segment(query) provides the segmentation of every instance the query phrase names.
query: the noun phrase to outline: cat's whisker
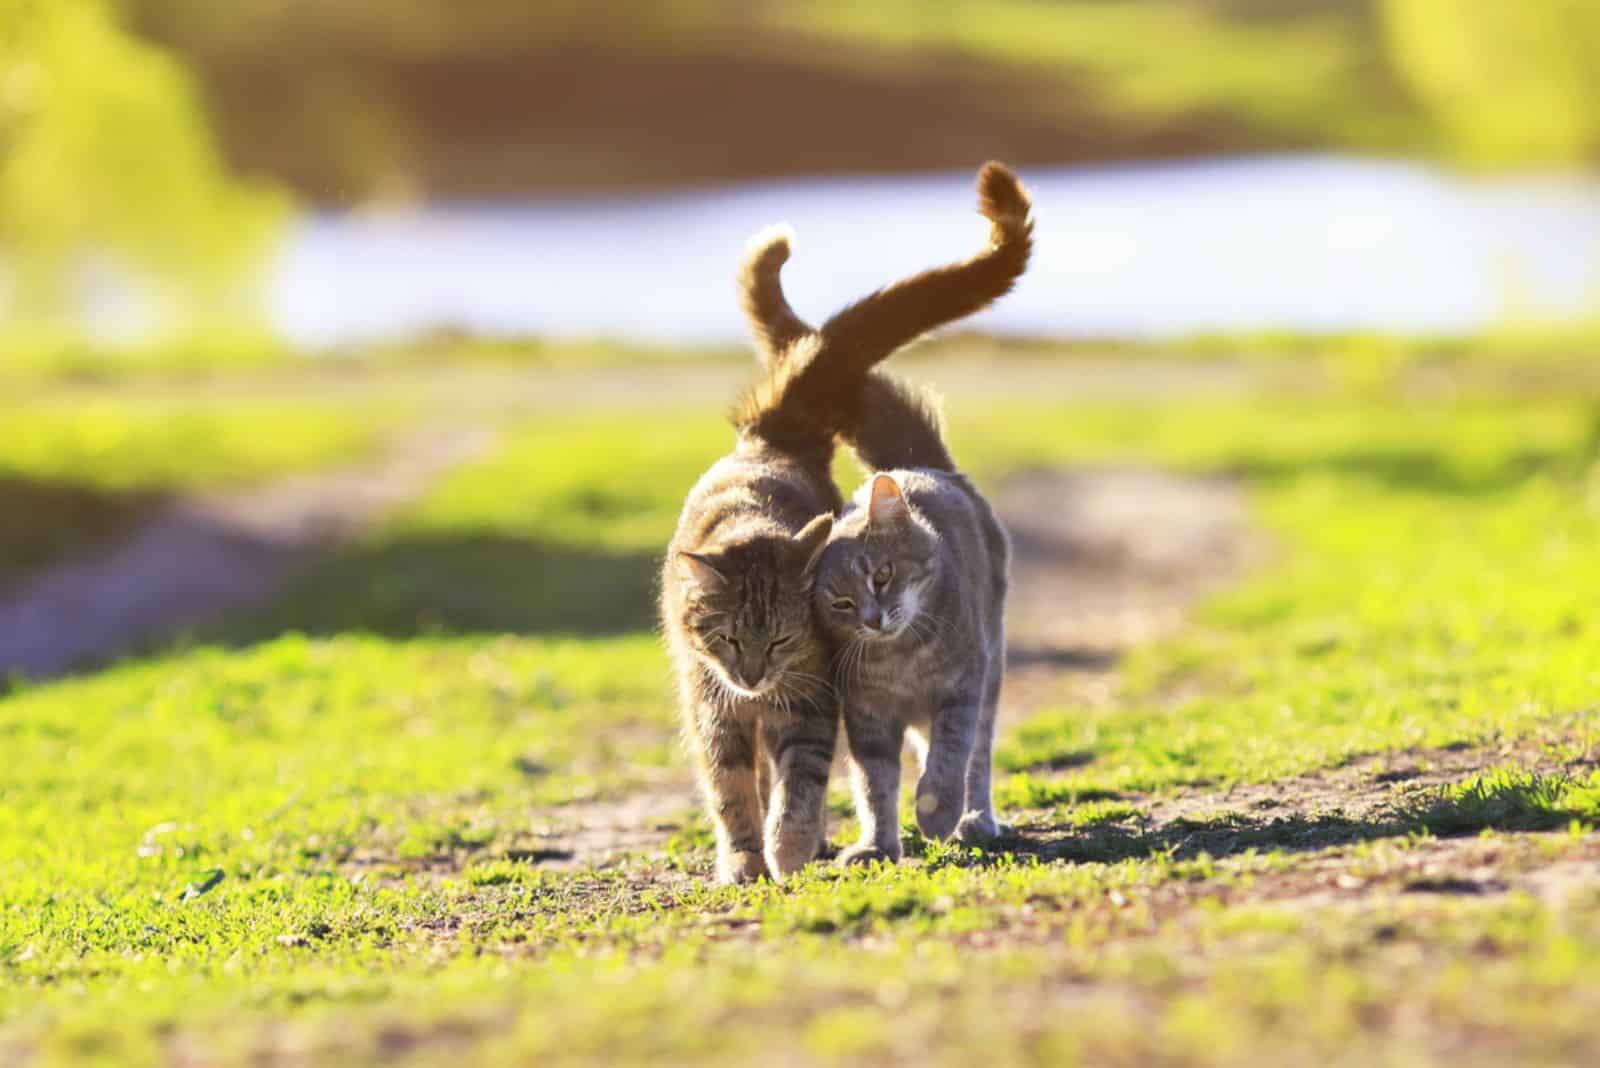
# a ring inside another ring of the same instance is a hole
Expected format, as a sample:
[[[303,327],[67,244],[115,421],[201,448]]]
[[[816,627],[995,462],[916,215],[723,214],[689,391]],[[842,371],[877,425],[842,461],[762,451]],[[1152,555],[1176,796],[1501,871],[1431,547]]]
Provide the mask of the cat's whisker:
[[[817,689],[824,691],[827,696],[834,696],[834,686],[830,681],[820,675],[791,669],[785,672],[782,677],[784,680],[793,679]]]
[[[867,642],[863,639],[857,639],[854,644],[854,653],[851,668],[852,676],[858,680],[864,673],[867,650]]]
[[[944,628],[936,622],[923,618],[914,618],[907,625],[914,635],[925,643],[931,643],[941,640],[945,634]]]

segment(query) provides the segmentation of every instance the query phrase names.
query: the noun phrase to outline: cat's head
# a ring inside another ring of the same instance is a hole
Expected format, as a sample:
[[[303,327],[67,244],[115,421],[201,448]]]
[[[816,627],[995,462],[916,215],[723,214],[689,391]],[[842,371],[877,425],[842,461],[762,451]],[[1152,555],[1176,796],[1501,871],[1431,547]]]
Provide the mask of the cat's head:
[[[897,482],[891,475],[877,474],[858,497],[859,508],[838,527],[818,566],[813,589],[814,611],[825,632],[836,645],[852,642],[893,640],[915,627],[928,603],[941,566],[938,535],[910,510]]]
[[[693,653],[731,694],[748,699],[804,693],[806,681],[813,681],[820,644],[811,612],[810,589],[814,573],[833,526],[832,514],[816,517],[793,537],[763,536],[697,552],[678,552],[675,563],[683,592],[680,626]]]

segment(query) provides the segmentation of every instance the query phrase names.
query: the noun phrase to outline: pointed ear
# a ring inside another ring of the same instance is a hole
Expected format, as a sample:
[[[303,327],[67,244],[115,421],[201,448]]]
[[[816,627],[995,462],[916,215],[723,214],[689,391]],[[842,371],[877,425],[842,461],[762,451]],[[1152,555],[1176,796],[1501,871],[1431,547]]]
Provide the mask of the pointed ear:
[[[832,532],[835,517],[830,513],[825,513],[816,517],[794,536],[793,540],[801,557],[805,560],[804,571],[809,574],[816,566]]]
[[[899,486],[892,476],[880,473],[873,478],[868,509],[868,523],[872,528],[891,529],[905,524],[909,519],[909,509]]]
[[[678,552],[677,557],[680,573],[688,582],[706,592],[712,592],[720,589],[726,585],[726,576],[718,568],[720,561],[713,555],[688,552]]]

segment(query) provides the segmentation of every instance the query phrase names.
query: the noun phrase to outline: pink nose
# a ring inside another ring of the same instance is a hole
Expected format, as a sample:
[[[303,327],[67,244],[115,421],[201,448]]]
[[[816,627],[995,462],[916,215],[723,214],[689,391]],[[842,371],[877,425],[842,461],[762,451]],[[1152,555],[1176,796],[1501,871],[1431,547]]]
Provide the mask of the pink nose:
[[[863,623],[869,629],[875,631],[880,631],[883,629],[884,619],[883,614],[880,610],[875,612],[870,616],[864,618]]]

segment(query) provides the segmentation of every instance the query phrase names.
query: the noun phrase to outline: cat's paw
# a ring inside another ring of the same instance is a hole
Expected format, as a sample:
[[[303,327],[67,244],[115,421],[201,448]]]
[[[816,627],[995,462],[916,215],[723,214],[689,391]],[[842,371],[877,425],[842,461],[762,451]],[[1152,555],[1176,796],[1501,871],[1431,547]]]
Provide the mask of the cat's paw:
[[[936,792],[919,790],[916,802],[916,823],[923,836],[930,839],[946,839],[954,832],[961,817],[960,803],[942,803]]]
[[[794,833],[790,832],[768,842],[766,852],[767,868],[774,879],[781,882],[785,877],[793,874],[818,857],[822,843],[820,833]]]
[[[840,852],[835,862],[840,867],[877,863],[894,864],[900,859],[898,847],[892,853],[871,843],[857,843]]]
[[[719,858],[717,877],[721,885],[734,885],[756,881],[769,875],[767,863],[762,854],[756,851],[732,851]]]
[[[1010,828],[998,822],[991,813],[974,810],[965,814],[956,826],[955,837],[964,844],[985,844],[1011,832]]]

